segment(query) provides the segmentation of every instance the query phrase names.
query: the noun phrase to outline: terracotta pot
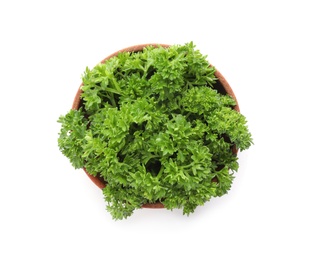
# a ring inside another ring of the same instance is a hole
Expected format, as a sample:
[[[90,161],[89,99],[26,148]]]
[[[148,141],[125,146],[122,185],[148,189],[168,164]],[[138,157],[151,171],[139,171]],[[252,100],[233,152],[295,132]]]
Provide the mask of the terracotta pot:
[[[237,105],[233,108],[238,112],[240,111],[238,103],[235,95],[232,89],[229,84],[220,72],[216,69],[215,75],[218,80],[214,85],[214,88],[219,92],[223,94],[229,94],[235,101]],[[113,53],[102,60],[101,63],[103,63],[112,57],[117,56],[121,52],[133,52],[142,51],[144,47],[151,45],[155,47],[161,46],[167,48],[171,45],[163,44],[142,44],[140,45],[136,45],[125,48]],[[87,175],[94,184],[102,190],[106,185],[105,181],[99,176],[95,177],[91,175],[87,172],[85,168],[83,169]],[[81,87],[84,84],[82,83],[79,88],[77,92],[73,102],[72,109],[78,110],[81,104],[81,100],[80,97],[82,92]],[[155,203],[151,203],[145,204],[141,208],[164,208],[163,204],[159,202]],[[233,148],[233,153],[237,154],[236,148]],[[215,181],[217,180],[212,180]]]

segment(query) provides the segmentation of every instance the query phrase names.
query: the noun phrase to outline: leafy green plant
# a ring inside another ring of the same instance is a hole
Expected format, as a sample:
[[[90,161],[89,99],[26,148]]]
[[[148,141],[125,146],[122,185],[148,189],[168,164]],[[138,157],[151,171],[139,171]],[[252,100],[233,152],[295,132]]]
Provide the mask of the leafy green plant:
[[[210,66],[205,56],[195,49],[193,42],[182,45],[175,45],[168,48],[148,46],[139,52],[123,52],[84,72],[80,108],[69,112],[58,119],[61,126],[58,142],[61,151],[70,161],[75,168],[85,168],[90,175],[103,177],[106,186],[103,191],[108,210],[114,219],[122,219],[128,217],[145,203],[161,202],[166,209],[182,208],[184,214],[191,214],[197,206],[202,205],[213,197],[224,195],[230,189],[234,176],[238,168],[237,155],[234,149],[244,150],[251,146],[252,138],[247,126],[246,117],[233,109],[236,104],[233,98],[220,92],[213,87],[216,82],[215,68]]]

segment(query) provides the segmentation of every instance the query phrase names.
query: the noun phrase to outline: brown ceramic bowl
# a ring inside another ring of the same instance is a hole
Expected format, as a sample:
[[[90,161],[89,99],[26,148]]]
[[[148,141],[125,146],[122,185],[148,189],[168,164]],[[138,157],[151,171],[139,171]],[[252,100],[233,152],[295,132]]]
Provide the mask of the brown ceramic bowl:
[[[216,69],[215,75],[218,80],[214,86],[217,91],[223,94],[228,94],[236,101],[236,105],[234,109],[239,112],[239,106],[235,95],[232,89],[226,80],[220,72]],[[133,52],[142,51],[144,47],[151,45],[155,47],[161,46],[167,48],[171,45],[163,44],[142,44],[140,45],[136,45],[125,48],[118,51],[110,55],[101,61],[101,64],[112,57],[117,56],[121,52]],[[99,176],[94,177],[87,172],[85,168],[83,169],[87,175],[96,186],[102,189],[106,186],[106,182]],[[80,97],[82,92],[81,88],[82,84],[81,84],[77,92],[73,102],[72,109],[78,110],[81,104],[81,100]],[[155,203],[149,203],[142,206],[144,208],[164,208],[163,204],[159,202]],[[233,153],[237,153],[237,149],[233,149]]]

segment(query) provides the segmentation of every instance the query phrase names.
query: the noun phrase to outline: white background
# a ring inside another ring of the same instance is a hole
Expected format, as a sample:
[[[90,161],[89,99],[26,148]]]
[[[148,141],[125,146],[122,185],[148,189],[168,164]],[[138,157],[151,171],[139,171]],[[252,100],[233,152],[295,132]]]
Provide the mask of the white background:
[[[0,200],[0,259],[218,259],[316,259],[316,216],[315,123],[316,25],[315,4],[313,0],[281,1],[198,1],[119,1],[23,1],[0,1],[0,83],[1,147]],[[82,170],[74,170],[67,159],[58,151],[57,141],[59,126],[56,121],[60,115],[68,112],[81,81],[81,76],[86,66],[91,68],[108,55],[119,49],[141,43],[182,44],[193,40],[197,47],[224,76],[233,88],[256,144],[239,155],[240,168],[230,192],[223,197],[211,200],[189,217],[183,216],[180,210],[173,211],[144,209],[136,211],[132,217],[122,221],[114,221],[105,209],[102,192],[92,184]]]

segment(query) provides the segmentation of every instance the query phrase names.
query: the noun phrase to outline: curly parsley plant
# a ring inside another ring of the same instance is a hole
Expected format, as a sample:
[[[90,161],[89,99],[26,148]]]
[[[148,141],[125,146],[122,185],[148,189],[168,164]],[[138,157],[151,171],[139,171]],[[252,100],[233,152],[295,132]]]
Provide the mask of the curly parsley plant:
[[[234,148],[242,150],[249,148],[252,142],[245,117],[233,109],[236,104],[233,98],[218,92],[214,87],[216,80],[214,67],[210,67],[206,57],[198,52],[192,42],[184,45],[175,45],[168,48],[148,46],[139,52],[123,52],[96,66],[91,70],[87,68],[82,78],[83,82],[80,108],[69,112],[58,120],[61,125],[58,142],[60,150],[70,161],[75,168],[85,168],[92,176],[101,176],[106,184],[103,191],[108,210],[114,219],[122,219],[131,215],[135,209],[141,208],[144,203],[161,202],[166,209],[182,208],[185,215],[190,213],[213,197],[224,195],[230,189],[233,179],[233,174],[238,168],[237,156]]]

